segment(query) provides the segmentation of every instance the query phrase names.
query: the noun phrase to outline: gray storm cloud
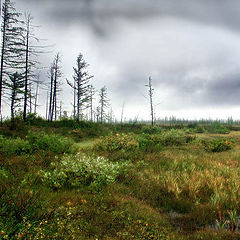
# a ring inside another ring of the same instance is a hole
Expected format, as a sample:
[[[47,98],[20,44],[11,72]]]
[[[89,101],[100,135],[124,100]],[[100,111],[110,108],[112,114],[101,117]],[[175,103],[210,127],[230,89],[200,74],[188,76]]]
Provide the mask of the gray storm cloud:
[[[156,91],[156,101],[164,100],[161,109],[172,109],[203,108],[207,106],[237,106],[239,101],[240,85],[240,0],[232,0],[124,0],[118,1],[110,0],[18,0],[18,5],[31,11],[46,28],[51,28],[49,32],[56,41],[67,61],[69,71],[66,75],[71,76],[71,71],[74,60],[73,52],[83,48],[86,50],[86,59],[89,59],[90,63],[98,85],[109,85],[114,106],[122,105],[119,101],[128,101],[134,110],[135,102],[145,104],[142,95],[146,93],[145,85],[148,77],[152,75]],[[73,59],[72,63],[68,59]]]
[[[239,30],[240,28],[240,2],[237,0],[232,0],[228,1],[224,0],[148,0],[123,0],[119,1],[113,0],[40,0],[19,0],[32,6],[37,5],[42,8],[42,11],[49,15],[51,18],[55,18],[62,22],[73,22],[86,20],[90,22],[108,20],[120,17],[122,18],[137,19],[160,17],[168,17],[170,16],[188,19],[192,21],[199,21],[206,24],[212,24],[231,28]]]

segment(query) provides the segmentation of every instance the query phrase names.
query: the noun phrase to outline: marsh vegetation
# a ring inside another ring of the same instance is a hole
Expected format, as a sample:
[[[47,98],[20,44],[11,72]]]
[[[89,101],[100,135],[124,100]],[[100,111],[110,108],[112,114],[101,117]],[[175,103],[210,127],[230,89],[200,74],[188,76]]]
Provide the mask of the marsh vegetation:
[[[86,122],[77,122],[70,120],[58,121],[51,124],[37,117],[30,122],[24,123],[18,119],[16,129],[11,131],[7,120],[1,129],[0,148],[0,216],[0,231],[1,239],[185,239],[239,239],[240,173],[240,132],[231,130],[231,126],[219,125],[209,127],[202,125],[187,125],[167,127],[158,125],[153,127],[146,124],[102,124]]]

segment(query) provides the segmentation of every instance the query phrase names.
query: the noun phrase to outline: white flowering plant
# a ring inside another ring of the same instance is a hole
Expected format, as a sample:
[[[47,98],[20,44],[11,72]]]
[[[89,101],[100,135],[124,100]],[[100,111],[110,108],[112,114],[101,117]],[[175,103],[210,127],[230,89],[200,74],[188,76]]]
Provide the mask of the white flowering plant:
[[[41,171],[40,173],[42,181],[51,187],[55,188],[72,187],[87,186],[94,190],[101,190],[103,186],[110,184],[116,181],[118,177],[122,176],[127,174],[128,170],[132,167],[132,163],[127,161],[121,162],[112,162],[107,159],[103,157],[89,156],[78,153],[74,155],[64,155],[60,162],[53,162],[52,164],[53,170],[49,171]]]

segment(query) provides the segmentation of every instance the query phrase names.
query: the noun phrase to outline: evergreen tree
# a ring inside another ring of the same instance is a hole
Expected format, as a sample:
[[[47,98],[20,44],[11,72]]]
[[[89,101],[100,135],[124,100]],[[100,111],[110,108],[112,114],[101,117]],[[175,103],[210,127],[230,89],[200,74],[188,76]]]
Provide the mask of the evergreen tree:
[[[73,79],[73,83],[67,80],[68,85],[74,90],[74,115],[76,115],[76,120],[79,122],[81,114],[83,109],[86,108],[90,98],[89,91],[89,80],[94,77],[90,75],[86,69],[89,66],[84,59],[82,54],[80,53],[77,58],[76,64],[77,66],[73,68],[74,72]],[[75,109],[76,106],[76,111]]]
[[[20,103],[23,98],[22,95],[24,92],[24,75],[17,72],[15,72],[9,76],[10,81],[7,84],[6,82],[7,87],[11,90],[9,95],[11,102],[11,129],[14,129],[15,127],[15,116],[16,108],[20,106]]]
[[[0,117],[2,114],[3,88],[9,80],[11,83],[13,78],[9,79],[15,71],[17,69],[22,69],[23,58],[22,57],[23,33],[23,29],[21,26],[22,22],[18,18],[22,15],[17,12],[15,6],[14,8],[15,3],[11,2],[11,0],[5,0],[2,7],[2,21],[1,32],[2,36],[1,49],[1,55],[0,78]],[[13,85],[9,84],[8,87]]]
[[[107,89],[105,86],[101,88],[99,93],[100,101],[99,99],[100,109],[100,121],[102,124],[106,115],[106,109],[109,105],[109,100],[107,96]]]

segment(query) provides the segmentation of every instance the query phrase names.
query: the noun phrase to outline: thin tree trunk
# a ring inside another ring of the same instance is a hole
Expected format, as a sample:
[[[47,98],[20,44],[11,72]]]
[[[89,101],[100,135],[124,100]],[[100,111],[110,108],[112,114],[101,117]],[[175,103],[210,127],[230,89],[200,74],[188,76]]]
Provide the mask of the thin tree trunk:
[[[29,100],[30,108],[29,107],[30,110],[30,115],[32,112],[32,85],[30,82],[29,89],[29,98],[30,102]]]
[[[60,121],[62,117],[62,100],[60,103]]]
[[[2,119],[2,98],[3,82],[3,75],[4,63],[5,51],[6,35],[6,11],[7,11],[5,7],[5,12],[2,14],[4,14],[3,31],[2,43],[1,58],[1,65],[0,82],[0,116]],[[1,122],[2,124],[2,121]]]
[[[49,107],[48,121],[51,121],[52,117],[52,107],[53,93],[53,71],[51,68],[51,74],[50,72],[51,76],[51,81],[50,92]]]
[[[91,122],[93,122],[93,87],[91,87],[91,94],[90,105],[90,109],[91,113],[90,111]]]
[[[100,117],[101,119],[100,120],[102,125],[103,121],[103,102],[101,105],[101,113]]]
[[[57,119],[57,94],[55,92],[55,110],[54,108],[55,116],[55,122]]]
[[[125,104],[124,102],[122,106],[121,119],[121,125],[123,123],[123,119],[124,111]]]
[[[51,113],[51,117],[50,121],[52,122],[53,121],[55,106],[55,89],[54,89],[52,106]],[[55,87],[54,86],[54,88],[55,88]]]
[[[78,85],[77,100],[77,122],[81,121],[80,120],[80,82],[78,79]]]
[[[26,60],[25,65],[25,83],[24,100],[24,105],[23,120],[26,121],[27,107],[28,91],[28,78],[29,62],[29,34],[30,28],[29,30],[30,26],[30,19],[28,16],[27,23],[27,29],[26,42],[27,40],[26,45],[26,51],[25,62]]]
[[[153,102],[153,95],[152,80],[150,76],[149,78],[149,91],[150,103],[151,117],[151,124],[153,127],[154,123],[154,117]]]
[[[39,85],[39,81],[37,81],[36,91],[35,98],[34,110],[35,116],[37,112],[37,103],[38,97]]]
[[[14,111],[15,107],[16,91],[16,76],[14,76],[12,92],[11,101],[11,129],[12,131],[15,127]]]
[[[74,121],[76,118],[76,84],[74,80]]]
[[[46,121],[48,118],[48,101],[49,93],[47,91],[47,95],[46,106]]]

